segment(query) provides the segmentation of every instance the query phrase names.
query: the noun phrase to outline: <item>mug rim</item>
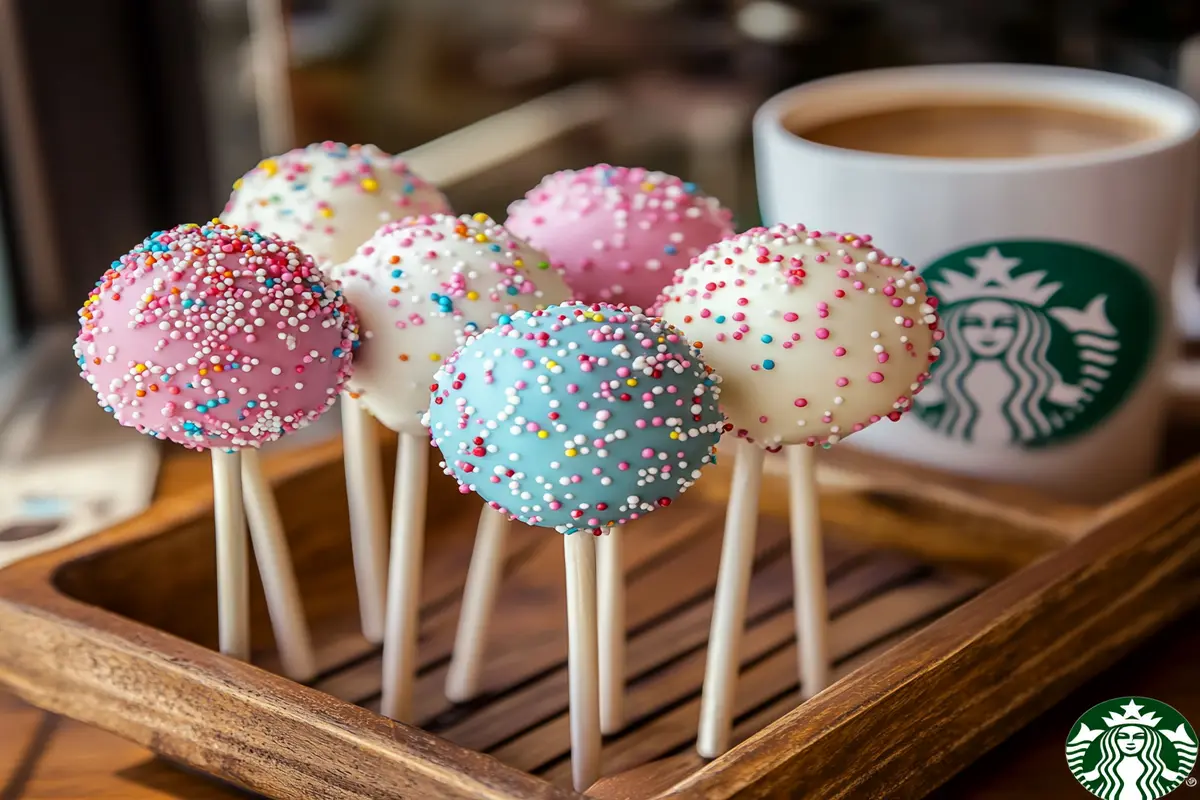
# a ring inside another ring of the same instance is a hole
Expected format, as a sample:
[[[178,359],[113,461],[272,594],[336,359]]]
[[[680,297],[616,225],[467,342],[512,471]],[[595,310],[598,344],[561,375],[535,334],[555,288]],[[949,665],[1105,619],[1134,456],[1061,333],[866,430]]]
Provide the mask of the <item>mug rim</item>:
[[[1180,91],[1139,78],[1089,69],[1043,65],[995,63],[922,65],[858,71],[822,78],[784,90],[767,100],[754,115],[755,131],[771,134],[784,146],[832,161],[852,162],[885,168],[951,172],[1018,172],[1030,170],[1069,169],[1124,162],[1179,147],[1196,138],[1200,130],[1200,105]],[[834,114],[827,105],[814,104],[813,120],[825,121],[902,106],[910,96],[940,91],[977,100],[990,96],[1011,101],[1034,101],[1061,100],[1073,107],[1136,116],[1162,126],[1162,133],[1128,144],[1084,152],[993,158],[947,158],[861,151],[809,141],[787,129],[783,122],[805,98],[839,98]]]

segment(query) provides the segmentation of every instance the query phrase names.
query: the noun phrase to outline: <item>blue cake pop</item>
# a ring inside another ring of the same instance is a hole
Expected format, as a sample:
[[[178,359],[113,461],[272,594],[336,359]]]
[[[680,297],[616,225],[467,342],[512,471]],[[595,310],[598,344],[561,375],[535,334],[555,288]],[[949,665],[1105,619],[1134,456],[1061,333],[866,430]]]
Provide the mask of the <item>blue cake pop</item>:
[[[531,312],[520,311],[469,340],[452,355],[436,375],[426,422],[445,459],[444,470],[458,480],[462,491],[478,492],[491,506],[529,524],[550,527],[566,533],[621,524],[668,505],[698,478],[702,466],[712,462],[725,419],[718,408],[719,377],[703,364],[698,351],[673,326],[620,305],[569,303]]]

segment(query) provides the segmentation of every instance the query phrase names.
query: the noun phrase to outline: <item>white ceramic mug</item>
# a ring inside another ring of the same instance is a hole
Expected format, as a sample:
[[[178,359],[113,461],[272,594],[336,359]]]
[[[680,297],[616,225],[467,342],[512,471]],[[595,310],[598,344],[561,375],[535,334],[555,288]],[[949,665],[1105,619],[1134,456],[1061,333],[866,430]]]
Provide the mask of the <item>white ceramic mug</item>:
[[[847,440],[858,447],[978,477],[1037,485],[1063,497],[1084,500],[1108,498],[1145,480],[1155,468],[1164,418],[1168,366],[1175,354],[1170,301],[1171,278],[1184,250],[1189,250],[1199,109],[1186,95],[1145,81],[1070,68],[1010,65],[949,65],[869,71],[824,79],[786,91],[764,104],[754,122],[760,203],[766,222],[802,222],[810,228],[872,234],[883,249],[919,265],[939,303],[946,336],[942,356],[913,411],[896,423],[879,423]],[[1155,136],[1122,146],[1073,154],[979,159],[911,157],[854,151],[808,142],[787,130],[784,118],[796,129],[876,111],[948,102],[956,98],[1081,107],[1154,121]]]

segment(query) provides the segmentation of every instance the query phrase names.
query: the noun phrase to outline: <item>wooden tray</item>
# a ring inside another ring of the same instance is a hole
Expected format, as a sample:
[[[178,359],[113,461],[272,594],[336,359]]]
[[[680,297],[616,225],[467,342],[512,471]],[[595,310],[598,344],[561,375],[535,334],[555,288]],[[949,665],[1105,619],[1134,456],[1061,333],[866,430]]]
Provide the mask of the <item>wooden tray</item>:
[[[706,764],[693,750],[727,475],[707,475],[683,501],[627,529],[630,725],[604,743],[604,778],[587,793],[600,798],[701,797],[921,797],[1200,598],[1200,460],[1184,464],[1140,491],[1099,509],[1085,509],[927,475],[887,481],[872,462],[844,448],[823,454],[822,514],[828,529],[828,567],[838,683],[799,707],[785,512],[780,476],[768,476],[738,695],[735,750]],[[148,515],[94,538],[0,571],[0,683],[35,705],[114,731],[169,758],[269,796],[294,798],[570,798],[564,593],[560,538],[551,532],[521,528],[513,537],[486,670],[486,697],[465,707],[447,704],[441,690],[479,506],[444,480],[433,480],[422,606],[421,670],[417,692],[421,729],[398,724],[374,714],[379,688],[379,651],[358,634],[339,447],[335,443],[266,463],[280,497],[323,670],[310,688],[268,673],[275,660],[261,592],[255,592],[255,667],[217,655],[210,487],[204,479],[158,503]]]

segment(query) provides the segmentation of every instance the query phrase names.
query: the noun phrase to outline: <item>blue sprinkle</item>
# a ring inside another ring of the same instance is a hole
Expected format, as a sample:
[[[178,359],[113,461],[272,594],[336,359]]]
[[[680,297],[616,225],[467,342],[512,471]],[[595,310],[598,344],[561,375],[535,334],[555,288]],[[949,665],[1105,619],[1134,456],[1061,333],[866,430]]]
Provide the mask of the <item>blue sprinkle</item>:
[[[497,323],[500,325],[504,325],[511,324],[511,316],[505,314],[501,314],[497,319]]]
[[[398,278],[402,276],[402,270],[398,269],[393,269],[391,272],[391,278]]]
[[[691,194],[697,191],[697,185],[692,182],[684,182],[681,187],[686,193]]]
[[[218,399],[218,403],[221,405],[227,404],[229,402],[229,398],[227,397],[223,397]]]
[[[773,341],[773,337],[768,334],[763,334],[761,337],[761,341],[764,343],[770,343]]]
[[[725,322],[726,317],[723,315],[719,315],[714,318],[716,323],[721,324]]]
[[[340,348],[335,348],[333,351],[333,356],[336,358],[340,358],[343,354],[344,351]]]
[[[246,407],[252,409],[257,407],[257,402],[255,401],[249,401],[246,403]]]
[[[678,249],[675,245],[669,244],[664,247],[664,252],[668,255],[675,255],[678,253]]]
[[[775,363],[772,359],[767,359],[762,362],[763,368],[767,370],[771,370],[775,368]]]
[[[515,286],[509,286],[506,291],[510,295],[514,295],[518,294],[519,289]]]

